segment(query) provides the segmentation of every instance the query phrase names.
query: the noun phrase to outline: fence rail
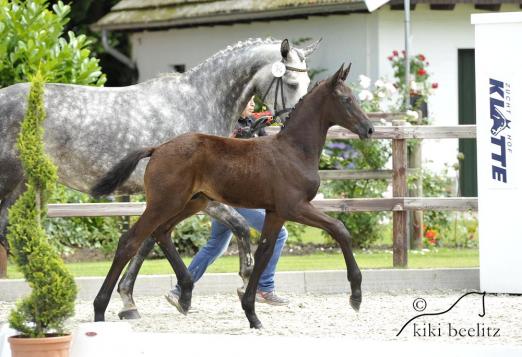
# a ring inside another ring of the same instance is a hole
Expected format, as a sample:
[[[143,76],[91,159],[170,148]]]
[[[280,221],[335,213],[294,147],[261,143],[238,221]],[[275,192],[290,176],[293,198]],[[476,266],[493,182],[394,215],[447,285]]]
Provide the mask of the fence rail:
[[[413,210],[441,210],[462,211],[477,210],[477,198],[471,198],[454,197],[448,198],[433,198],[429,197],[425,198],[413,197],[396,197],[392,198],[365,198],[343,199],[316,199],[311,202],[314,206],[326,212],[364,212],[391,211],[395,212]],[[145,202],[119,202],[115,203],[88,203],[66,204],[48,204],[48,217],[83,217],[138,216],[142,214],[145,208]]]
[[[420,125],[414,126],[375,126],[375,131],[371,139],[443,139],[466,138],[476,138],[476,125],[442,126]],[[339,126],[333,126],[328,133],[328,139],[358,139],[357,135]],[[265,130],[270,134],[274,134],[279,131],[279,127],[269,127]]]

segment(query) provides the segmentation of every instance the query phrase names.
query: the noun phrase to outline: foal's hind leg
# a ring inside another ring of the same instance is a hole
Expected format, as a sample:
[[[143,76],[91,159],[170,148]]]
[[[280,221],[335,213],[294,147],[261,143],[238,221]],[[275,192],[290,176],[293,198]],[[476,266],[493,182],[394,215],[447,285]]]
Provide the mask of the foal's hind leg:
[[[249,279],[252,272],[254,261],[251,251],[250,244],[250,231],[247,221],[236,211],[230,207],[211,200],[203,211],[224,224],[234,233],[238,240],[238,246],[240,266],[239,274],[243,281],[243,291],[246,287]],[[133,290],[136,279],[140,269],[144,261],[156,243],[154,237],[147,237],[139,249],[137,254],[130,261],[125,272],[118,285],[118,292],[122,300],[124,306],[118,315],[120,319],[139,319],[140,315],[133,299]]]
[[[194,284],[191,275],[175,247],[171,238],[172,229],[181,221],[193,215],[206,207],[208,200],[202,195],[197,198],[191,200],[180,213],[158,228],[152,235],[158,243],[172,267],[176,275],[177,280],[180,290],[179,306],[175,305],[180,313],[187,314],[191,304],[192,291]]]
[[[177,201],[171,200],[166,199],[156,202],[150,201],[144,213],[134,225],[125,233],[120,238],[113,262],[105,279],[93,303],[95,312],[95,321],[104,321],[105,311],[118,278],[124,267],[128,262],[136,253],[143,240],[155,231],[158,227],[166,222],[182,210],[187,201],[182,199]]]
[[[238,246],[240,267],[239,274],[243,281],[243,286],[241,290],[245,290],[253,269],[254,261],[251,251],[250,240],[250,229],[247,221],[235,210],[229,206],[213,201],[212,200],[204,211],[212,217],[218,220],[230,229],[237,238],[238,240]]]
[[[358,311],[360,307],[362,299],[361,287],[362,279],[362,275],[352,252],[352,240],[350,234],[342,222],[329,216],[318,210],[308,202],[298,206],[292,213],[288,219],[299,223],[323,229],[328,233],[340,244],[347,268],[347,274],[351,287],[350,304],[354,310]]]

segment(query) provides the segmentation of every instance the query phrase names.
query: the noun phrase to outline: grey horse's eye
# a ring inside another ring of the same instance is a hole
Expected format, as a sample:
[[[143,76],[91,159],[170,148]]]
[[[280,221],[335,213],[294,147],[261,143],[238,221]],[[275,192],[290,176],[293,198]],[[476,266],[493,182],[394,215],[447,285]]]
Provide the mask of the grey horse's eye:
[[[299,82],[286,82],[286,83],[289,87],[296,88],[299,86]]]

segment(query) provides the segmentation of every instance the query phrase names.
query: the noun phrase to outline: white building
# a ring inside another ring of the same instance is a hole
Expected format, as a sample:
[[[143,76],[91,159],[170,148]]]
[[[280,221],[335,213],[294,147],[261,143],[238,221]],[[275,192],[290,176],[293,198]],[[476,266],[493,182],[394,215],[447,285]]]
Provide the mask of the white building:
[[[382,77],[392,78],[392,69],[387,58],[393,51],[404,48],[404,15],[402,2],[393,1],[369,14],[363,0],[306,0],[284,1],[222,0],[218,1],[142,0],[123,0],[93,27],[110,31],[128,31],[132,45],[132,56],[138,67],[140,82],[174,69],[191,68],[225,46],[247,38],[271,36],[277,38],[295,40],[306,37],[323,38],[320,48],[309,60],[310,68],[326,68],[323,77],[337,69],[342,62],[353,62],[351,78],[355,80],[360,73],[375,79]],[[433,82],[439,83],[439,88],[429,101],[429,111],[435,125],[455,125],[459,123],[474,123],[474,28],[470,22],[470,14],[488,11],[520,11],[520,0],[412,0],[412,54],[422,53],[428,58]],[[455,163],[458,150],[457,140],[431,141],[424,143],[424,158],[434,161],[431,167],[441,167],[444,162]],[[476,195],[474,151],[474,143],[462,143],[466,156],[464,167],[468,190]]]

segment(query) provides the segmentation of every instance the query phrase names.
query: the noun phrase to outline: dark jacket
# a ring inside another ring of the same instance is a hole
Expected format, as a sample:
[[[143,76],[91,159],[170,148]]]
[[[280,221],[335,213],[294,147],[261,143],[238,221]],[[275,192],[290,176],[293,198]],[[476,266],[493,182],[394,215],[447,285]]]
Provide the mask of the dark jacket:
[[[240,117],[233,131],[233,137],[240,138],[250,138],[256,136],[266,136],[267,134],[263,126],[261,129],[252,131],[252,127],[256,121],[255,117],[250,116],[246,118]]]

